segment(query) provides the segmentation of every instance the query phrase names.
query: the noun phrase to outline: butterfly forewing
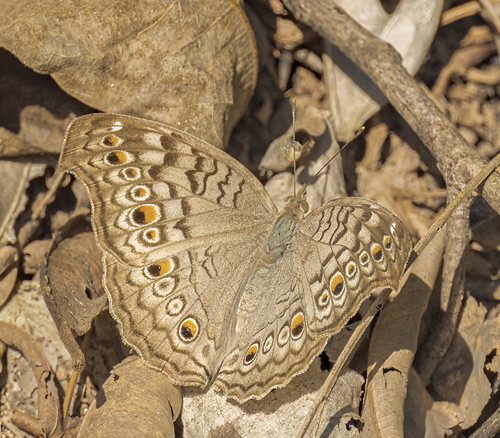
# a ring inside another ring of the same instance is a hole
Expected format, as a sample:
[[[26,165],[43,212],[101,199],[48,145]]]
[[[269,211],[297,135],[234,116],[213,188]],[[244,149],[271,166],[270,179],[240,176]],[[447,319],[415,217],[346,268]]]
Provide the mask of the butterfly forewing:
[[[192,247],[237,239],[242,235],[254,235],[268,229],[277,214],[277,210],[262,186],[246,168],[217,149],[189,135],[160,124],[130,117],[104,114],[81,117],[73,122],[68,131],[59,167],[78,176],[88,187],[94,212],[93,219],[100,246],[121,262],[137,267],[154,263],[161,256],[167,256]]]

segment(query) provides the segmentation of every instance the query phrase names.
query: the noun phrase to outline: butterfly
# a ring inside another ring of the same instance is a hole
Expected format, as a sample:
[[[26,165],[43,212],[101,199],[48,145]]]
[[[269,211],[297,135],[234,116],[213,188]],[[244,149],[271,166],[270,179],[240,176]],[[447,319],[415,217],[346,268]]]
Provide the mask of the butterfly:
[[[388,287],[396,288],[411,249],[411,239],[405,226],[394,214],[374,201],[360,198],[337,199],[309,212],[304,190],[290,197],[280,213],[258,179],[239,162],[215,147],[182,131],[152,121],[116,114],[92,114],[75,119],[68,129],[59,163],[59,169],[73,174],[87,186],[92,206],[93,225],[97,241],[103,252],[104,283],[110,302],[110,311],[118,323],[124,342],[134,348],[148,365],[165,373],[173,384],[205,386],[210,384],[241,403],[252,398],[262,398],[274,388],[284,386],[296,375],[302,373],[322,350],[330,337],[340,331],[370,294]]]

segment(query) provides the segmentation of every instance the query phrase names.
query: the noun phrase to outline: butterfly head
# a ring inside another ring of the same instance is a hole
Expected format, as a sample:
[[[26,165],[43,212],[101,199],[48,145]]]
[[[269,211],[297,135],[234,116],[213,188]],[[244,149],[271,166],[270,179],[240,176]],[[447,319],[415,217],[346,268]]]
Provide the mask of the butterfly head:
[[[285,209],[298,210],[304,214],[306,214],[309,210],[309,205],[306,200],[306,185],[304,185],[298,193],[294,195],[290,196],[285,199]]]

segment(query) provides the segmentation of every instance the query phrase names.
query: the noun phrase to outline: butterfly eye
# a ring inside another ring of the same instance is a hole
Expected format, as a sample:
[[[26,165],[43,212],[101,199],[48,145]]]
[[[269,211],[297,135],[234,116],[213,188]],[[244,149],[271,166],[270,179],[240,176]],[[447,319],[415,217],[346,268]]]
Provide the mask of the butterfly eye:
[[[304,331],[304,316],[302,312],[300,312],[293,317],[291,325],[291,335],[294,340],[300,338]]]
[[[245,365],[249,365],[250,364],[255,360],[259,347],[258,343],[255,343],[251,345],[246,354],[244,360]]]
[[[299,206],[300,208],[303,212],[303,213],[307,213],[309,209],[309,204],[305,201],[301,201]]]
[[[109,135],[105,136],[100,142],[102,146],[107,147],[116,147],[122,144],[124,140],[114,135]]]
[[[172,272],[175,268],[175,264],[172,259],[168,258],[164,260],[150,265],[146,269],[146,274],[148,278],[154,279],[168,274]]]
[[[341,273],[337,272],[332,278],[330,284],[330,289],[334,296],[335,297],[337,297],[341,295],[344,289],[344,279]]]
[[[198,324],[194,318],[188,318],[183,321],[179,327],[179,337],[185,342],[190,342],[194,340],[197,336],[199,332],[199,328]]]
[[[378,262],[382,261],[383,257],[383,252],[381,246],[378,244],[376,243],[371,246],[371,251],[373,259]]]
[[[383,243],[384,243],[384,247],[388,250],[390,250],[392,247],[392,240],[390,236],[384,236]]]

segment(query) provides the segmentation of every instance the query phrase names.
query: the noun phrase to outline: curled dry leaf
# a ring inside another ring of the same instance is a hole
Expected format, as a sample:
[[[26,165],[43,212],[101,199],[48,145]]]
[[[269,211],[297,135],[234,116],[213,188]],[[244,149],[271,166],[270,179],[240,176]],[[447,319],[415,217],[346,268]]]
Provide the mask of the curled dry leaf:
[[[78,216],[69,220],[67,224],[60,229],[55,237],[51,249],[47,252],[46,260],[41,270],[41,290],[48,308],[56,324],[63,342],[66,346],[74,361],[74,369],[81,370],[84,366],[84,358],[72,334],[83,335],[90,329],[92,321],[104,308],[107,304],[107,298],[102,286],[102,275],[101,252],[97,246],[88,221],[84,217]]]
[[[163,374],[148,367],[137,356],[126,359],[114,368],[109,378],[104,384],[90,408],[82,424],[78,438],[106,438],[117,437],[128,438],[143,437],[174,438],[174,428],[173,423],[180,413],[182,400],[180,388],[173,386]]]
[[[30,421],[29,416],[25,414],[18,414],[18,417],[25,427],[30,428],[26,431],[36,436],[51,436],[59,426],[59,397],[54,374],[43,352],[35,340],[28,334],[14,325],[0,321],[0,341],[11,347],[15,348],[22,353],[28,362],[33,372],[38,383],[38,422],[34,419]]]
[[[14,224],[17,218],[24,210],[27,201],[27,197],[25,191],[29,184],[30,180],[43,174],[46,166],[27,163],[0,160],[0,173],[2,176],[2,189],[0,195],[0,244],[9,242],[14,244],[17,240],[14,228]],[[0,130],[0,135],[5,134],[9,132],[5,130]]]
[[[225,146],[232,128],[243,113],[255,86],[257,74],[257,55],[252,31],[240,6],[235,1],[213,0],[203,2],[188,0],[165,2],[154,0],[139,2],[132,0],[122,1],[118,7],[116,3],[91,0],[80,2],[76,8],[73,3],[46,0],[37,3],[6,2],[0,22],[0,44],[36,72],[50,74],[64,91],[90,106],[103,111],[133,115],[159,121],[182,129],[219,147]]]
[[[17,279],[19,262],[18,250],[11,246],[5,246],[0,248],[0,306],[3,305],[10,295]]]

